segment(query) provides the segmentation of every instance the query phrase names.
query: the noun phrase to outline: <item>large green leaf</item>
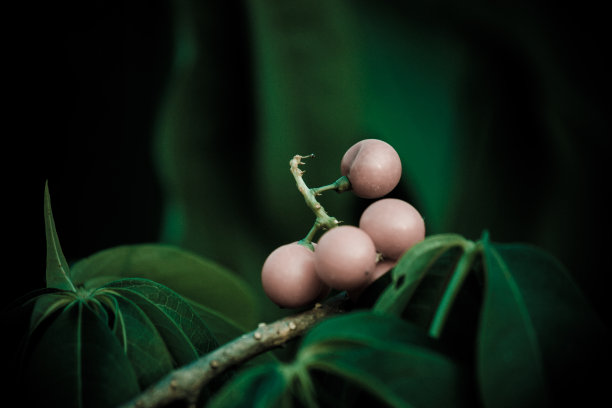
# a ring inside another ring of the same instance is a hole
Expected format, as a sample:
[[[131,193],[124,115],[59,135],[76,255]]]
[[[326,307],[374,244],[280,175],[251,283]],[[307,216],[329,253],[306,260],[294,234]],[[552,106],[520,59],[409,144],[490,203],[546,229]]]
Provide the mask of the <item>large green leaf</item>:
[[[488,407],[509,406],[544,406],[548,404],[573,403],[581,405],[595,403],[607,386],[595,367],[609,368],[611,354],[609,350],[610,332],[594,313],[561,264],[550,255],[536,248],[525,245],[503,245],[491,244],[486,237],[483,241],[486,288],[478,337],[478,354],[477,367],[483,401]]]
[[[256,406],[318,406],[354,406],[356,402],[367,400],[375,404],[402,407],[438,407],[467,406],[473,402],[469,379],[465,378],[463,370],[438,350],[436,342],[428,336],[425,330],[395,317],[363,311],[327,319],[308,332],[302,341],[295,361],[285,364],[265,364],[243,372],[223,389],[214,401],[213,407]]]
[[[24,383],[26,390],[24,397],[37,406],[88,407],[114,407],[136,395],[139,391],[136,375],[119,342],[102,320],[83,301],[77,301],[64,310],[49,326],[35,346],[30,356]]]
[[[155,282],[145,279],[123,279],[106,284],[99,292],[127,298],[139,307],[151,321],[166,344],[175,365],[183,365],[189,363],[199,356],[209,352],[218,346],[218,343],[202,319],[184,299],[168,288]]]
[[[412,297],[424,278],[432,269],[437,260],[445,253],[454,248],[462,248],[471,244],[467,239],[455,234],[440,234],[428,237],[414,246],[402,256],[395,267],[392,271],[392,283],[382,294],[374,306],[374,310],[399,316],[403,313]],[[445,271],[440,271],[443,276]]]
[[[310,370],[322,370],[343,378],[365,390],[380,400],[391,406],[446,407],[468,405],[469,383],[462,378],[463,373],[462,369],[441,353],[423,329],[391,316],[374,314],[370,312],[359,312],[326,320],[306,335],[298,355],[298,363]]]
[[[71,273],[74,283],[95,286],[120,278],[147,278],[170,288],[183,296],[223,315],[240,325],[246,327],[253,327],[258,323],[259,309],[258,303],[248,284],[228,270],[215,263],[184,250],[169,245],[153,244],[140,244],[115,247],[99,252],[74,264]]]

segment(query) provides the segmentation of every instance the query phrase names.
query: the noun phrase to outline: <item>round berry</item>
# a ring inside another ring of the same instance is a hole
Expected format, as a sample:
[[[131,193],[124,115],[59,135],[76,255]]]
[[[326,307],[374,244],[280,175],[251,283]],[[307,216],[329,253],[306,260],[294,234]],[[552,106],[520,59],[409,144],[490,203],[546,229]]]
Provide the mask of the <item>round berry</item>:
[[[393,147],[384,141],[376,139],[365,139],[355,144],[346,151],[341,161],[341,174],[347,177],[351,183],[352,191],[358,196],[364,198],[379,198],[391,192],[397,185],[401,177],[402,169],[400,157]]]
[[[314,252],[304,246],[294,242],[279,247],[270,254],[262,266],[261,280],[264,291],[273,302],[282,307],[291,308],[303,307],[324,297],[330,290],[322,281],[315,272],[315,261]]]
[[[369,283],[373,282],[388,272],[397,264],[397,260],[389,259],[381,259],[376,265],[375,271],[372,275]]]
[[[382,259],[377,262],[374,272],[371,276],[368,282],[362,287],[350,290],[347,293],[351,299],[356,300],[360,297],[362,293],[366,290],[368,286],[391,270],[398,262],[395,260],[390,260]]]
[[[405,201],[393,198],[387,198],[376,201],[368,206],[362,214],[359,223],[359,227],[367,233],[372,239],[375,244],[377,250],[382,254],[384,258],[396,260],[400,258],[404,252],[418,242],[424,239],[425,235],[425,226],[423,218],[417,210],[411,205]]]
[[[345,225],[333,228],[321,236],[315,251],[315,269],[321,280],[333,289],[346,290],[357,288],[368,282],[375,269],[377,256],[375,246],[371,238],[362,230],[354,226]]]

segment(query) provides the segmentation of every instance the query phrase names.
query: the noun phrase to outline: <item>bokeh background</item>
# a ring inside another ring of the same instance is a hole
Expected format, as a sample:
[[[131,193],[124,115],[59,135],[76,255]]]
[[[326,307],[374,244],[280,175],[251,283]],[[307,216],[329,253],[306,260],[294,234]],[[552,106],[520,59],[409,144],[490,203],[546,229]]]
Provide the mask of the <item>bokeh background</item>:
[[[599,2],[550,6],[538,1],[489,2],[479,1],[258,1],[116,1],[70,2],[28,8],[14,18],[21,23],[11,38],[7,84],[11,89],[7,119],[19,125],[4,136],[21,144],[5,147],[5,178],[10,184],[3,196],[14,207],[7,211],[9,256],[20,260],[10,271],[15,296],[44,285],[44,253],[43,189],[48,179],[58,233],[67,259],[74,261],[115,245],[149,242],[170,242],[216,261],[244,277],[259,292],[259,269],[268,253],[277,246],[304,236],[314,220],[296,189],[287,164],[293,154],[317,153],[305,166],[309,186],[328,184],[338,178],[340,157],[351,144],[365,137],[381,138],[396,147],[404,163],[402,182],[391,195],[410,201],[423,213],[429,233],[456,232],[477,240],[485,228],[497,242],[526,241],[550,251],[564,263],[605,320],[606,293],[609,217],[603,195],[609,188],[610,86],[606,16]],[[346,194],[329,193],[320,200],[333,216],[353,224],[368,202]]]

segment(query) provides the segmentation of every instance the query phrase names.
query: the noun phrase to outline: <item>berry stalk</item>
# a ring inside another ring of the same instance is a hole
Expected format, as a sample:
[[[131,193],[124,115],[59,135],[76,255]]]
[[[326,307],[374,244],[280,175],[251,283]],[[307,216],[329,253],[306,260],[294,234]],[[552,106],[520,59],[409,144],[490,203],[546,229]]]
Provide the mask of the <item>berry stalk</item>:
[[[310,189],[315,196],[321,195],[325,191],[333,190],[339,193],[351,190],[351,184],[347,176],[342,176],[331,184],[324,186]]]
[[[296,182],[298,190],[303,196],[307,206],[312,210],[316,217],[313,226],[305,238],[299,242],[310,247],[314,237],[319,230],[324,229],[330,229],[336,227],[340,222],[334,217],[329,216],[321,204],[317,201],[316,196],[326,189],[333,189],[327,188],[310,189],[306,184],[302,176],[305,172],[298,167],[302,164],[306,164],[301,159],[314,158],[313,154],[305,156],[295,155],[290,162],[290,170]],[[329,186],[335,185],[335,183]]]

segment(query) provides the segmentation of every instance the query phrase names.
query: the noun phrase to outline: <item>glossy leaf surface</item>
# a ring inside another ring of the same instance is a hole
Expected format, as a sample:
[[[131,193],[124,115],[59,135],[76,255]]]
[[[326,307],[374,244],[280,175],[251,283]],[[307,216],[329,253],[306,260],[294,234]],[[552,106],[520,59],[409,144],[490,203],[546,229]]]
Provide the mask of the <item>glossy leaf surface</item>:
[[[199,356],[212,350],[218,346],[217,341],[199,315],[179,295],[167,288],[155,282],[145,279],[125,279],[109,283],[100,292],[113,294],[128,299],[140,308],[150,320],[165,343],[172,356],[174,365],[182,365],[190,362]]]
[[[241,279],[225,268],[192,253],[172,246],[157,244],[142,244],[116,247],[99,252],[74,264],[72,268],[72,275],[75,283],[94,287],[119,278],[147,278],[168,287],[189,299],[226,316],[241,325],[248,327],[255,326],[258,321],[259,308],[258,303],[249,286]]]

